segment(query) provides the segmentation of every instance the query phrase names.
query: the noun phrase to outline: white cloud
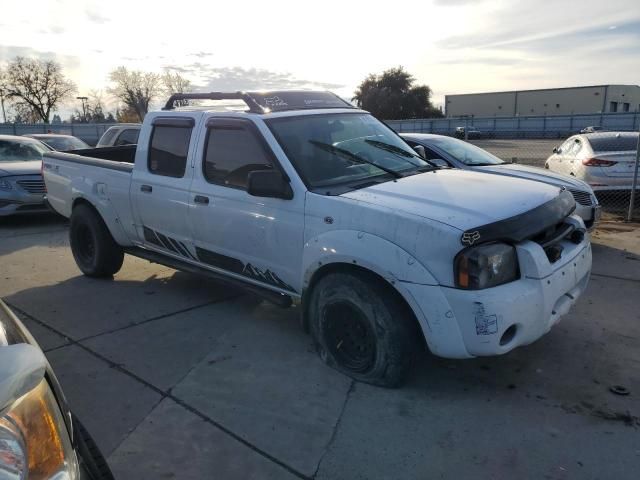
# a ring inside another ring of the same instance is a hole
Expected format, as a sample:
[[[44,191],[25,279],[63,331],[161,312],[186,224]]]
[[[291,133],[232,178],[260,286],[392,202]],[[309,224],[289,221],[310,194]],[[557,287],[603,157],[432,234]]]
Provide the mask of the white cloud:
[[[273,85],[294,86],[317,85],[332,88],[347,98],[365,75],[403,64],[420,82],[431,86],[437,99],[449,93],[592,83],[636,83],[640,75],[640,62],[636,62],[640,13],[636,0],[568,0],[561,2],[550,0],[405,0],[394,4],[386,0],[353,1],[331,0],[315,3],[287,0],[224,2],[186,0],[179,4],[146,1],[104,0],[34,0],[36,4],[27,10],[18,2],[4,2],[0,43],[0,62],[20,53],[58,58],[82,91],[106,87],[109,71],[121,64],[136,69],[161,71],[164,66],[183,70],[199,86],[234,89]]]

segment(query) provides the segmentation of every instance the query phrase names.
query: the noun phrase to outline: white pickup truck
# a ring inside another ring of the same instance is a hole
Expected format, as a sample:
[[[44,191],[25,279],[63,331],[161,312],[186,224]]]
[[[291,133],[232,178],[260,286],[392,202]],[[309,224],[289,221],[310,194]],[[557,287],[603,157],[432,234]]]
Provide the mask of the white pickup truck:
[[[312,334],[323,361],[358,380],[386,386],[399,385],[407,373],[417,350],[425,345],[436,355],[452,358],[502,354],[540,338],[571,308],[587,285],[591,267],[591,246],[583,221],[576,214],[573,196],[565,189],[523,179],[438,168],[430,164],[383,123],[328,92],[285,92],[185,94],[172,96],[163,111],[147,114],[136,146],[95,149],[73,154],[51,152],[44,155],[43,168],[49,204],[59,213],[70,218],[70,245],[79,268],[88,276],[111,276],[120,270],[125,253],[179,269],[226,279],[288,307],[292,299],[301,301],[304,327]],[[243,99],[247,108],[173,107],[174,101]]]

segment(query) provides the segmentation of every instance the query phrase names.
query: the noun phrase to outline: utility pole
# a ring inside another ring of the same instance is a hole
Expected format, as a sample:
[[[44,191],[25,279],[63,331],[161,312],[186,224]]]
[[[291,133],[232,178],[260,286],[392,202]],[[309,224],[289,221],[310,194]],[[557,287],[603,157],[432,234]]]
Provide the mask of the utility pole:
[[[468,120],[469,118],[473,118],[473,115],[466,114],[461,116],[464,118],[464,140],[467,141],[468,141]]]
[[[4,89],[0,87],[0,101],[2,109],[3,119],[3,123],[6,123],[6,116],[4,100],[5,96],[5,91]]]
[[[632,186],[630,197],[630,201],[627,218],[628,223],[632,221],[633,212],[635,204],[636,189],[638,188],[638,172],[640,165],[640,136],[639,134],[638,144],[637,144],[635,164]]]
[[[79,97],[75,97],[82,102],[83,118],[83,122],[85,122],[87,121],[86,114],[86,108],[85,103],[88,99],[88,97],[86,96],[77,96]]]

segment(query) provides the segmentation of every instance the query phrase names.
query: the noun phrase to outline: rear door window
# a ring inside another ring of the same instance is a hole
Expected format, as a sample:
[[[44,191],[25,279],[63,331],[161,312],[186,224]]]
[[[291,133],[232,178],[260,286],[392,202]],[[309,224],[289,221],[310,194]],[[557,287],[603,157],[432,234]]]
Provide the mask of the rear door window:
[[[179,178],[183,177],[185,172],[190,140],[192,131],[192,127],[155,125],[151,136],[148,159],[148,168],[151,173],[159,175]]]

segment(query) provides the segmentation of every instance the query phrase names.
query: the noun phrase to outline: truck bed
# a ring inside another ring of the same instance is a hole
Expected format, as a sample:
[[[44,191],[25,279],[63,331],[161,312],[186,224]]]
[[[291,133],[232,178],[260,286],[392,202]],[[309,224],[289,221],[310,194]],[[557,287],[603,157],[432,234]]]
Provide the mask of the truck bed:
[[[67,152],[77,155],[94,158],[116,161],[126,163],[134,163],[136,150],[137,145],[133,144],[132,145],[128,145],[105,147],[82,149],[75,150]]]
[[[128,226],[133,224],[129,194],[134,166],[136,145],[124,146],[77,150],[70,152],[48,152],[43,155],[43,167],[44,179],[47,191],[46,197],[51,207],[63,216],[70,217],[74,201],[81,197],[85,199],[98,209],[115,238],[126,246],[129,238],[121,229],[122,222]]]

